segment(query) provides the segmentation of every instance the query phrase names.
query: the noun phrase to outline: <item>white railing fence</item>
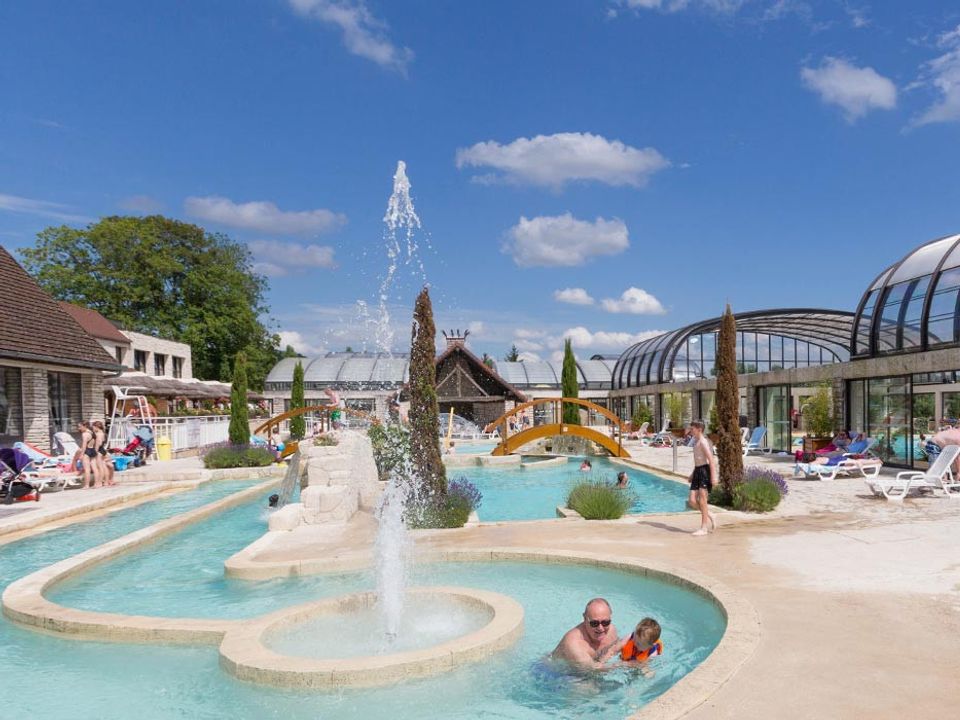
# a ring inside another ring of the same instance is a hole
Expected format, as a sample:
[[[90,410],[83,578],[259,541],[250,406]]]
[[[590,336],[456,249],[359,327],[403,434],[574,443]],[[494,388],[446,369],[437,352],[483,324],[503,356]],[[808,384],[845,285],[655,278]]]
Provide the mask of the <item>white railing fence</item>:
[[[150,420],[155,436],[155,440],[164,437],[170,440],[173,453],[200,448],[208,445],[227,441],[230,418],[228,414],[209,416],[155,417]],[[128,442],[136,427],[140,424],[139,420],[129,421],[125,423],[125,432]]]

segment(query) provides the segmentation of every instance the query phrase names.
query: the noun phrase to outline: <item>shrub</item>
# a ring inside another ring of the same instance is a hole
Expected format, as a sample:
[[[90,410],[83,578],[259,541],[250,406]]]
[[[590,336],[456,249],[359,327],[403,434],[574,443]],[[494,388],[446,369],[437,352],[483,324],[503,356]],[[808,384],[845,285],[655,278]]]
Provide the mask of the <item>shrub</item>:
[[[603,481],[595,480],[578,482],[570,491],[567,501],[567,506],[577,512],[586,519],[593,520],[618,519],[624,515],[634,504],[634,498],[631,493]]]
[[[447,496],[458,495],[466,499],[470,507],[471,511],[477,510],[480,506],[482,502],[482,494],[478,488],[465,477],[461,476],[450,483],[448,487]]]
[[[313,446],[329,447],[336,446],[340,443],[335,436],[323,434],[322,435],[318,435],[313,438]]]
[[[271,465],[275,460],[274,453],[265,447],[257,446],[238,446],[221,444],[209,447],[202,454],[204,466],[209,469],[237,468],[248,467],[265,467]]]
[[[757,465],[752,465],[745,468],[743,476],[743,482],[748,482],[754,480],[766,480],[775,484],[780,492],[780,496],[786,496],[789,491],[789,487],[784,476],[780,473],[773,469]]]
[[[733,501],[731,493],[728,489],[721,485],[717,485],[711,489],[708,500],[709,504],[721,507],[729,508],[733,506]]]
[[[375,462],[377,466],[380,479],[386,481],[392,472],[399,468],[403,468],[410,456],[410,435],[408,429],[399,423],[388,423],[384,424],[373,424],[368,431],[368,435],[371,441]]]
[[[651,423],[653,422],[652,412],[646,404],[640,403],[637,407],[631,419],[632,426],[634,430],[638,430],[644,422]]]
[[[735,486],[732,493],[733,508],[745,512],[769,512],[776,508],[781,499],[780,489],[774,482],[768,479],[761,478],[743,482]]]

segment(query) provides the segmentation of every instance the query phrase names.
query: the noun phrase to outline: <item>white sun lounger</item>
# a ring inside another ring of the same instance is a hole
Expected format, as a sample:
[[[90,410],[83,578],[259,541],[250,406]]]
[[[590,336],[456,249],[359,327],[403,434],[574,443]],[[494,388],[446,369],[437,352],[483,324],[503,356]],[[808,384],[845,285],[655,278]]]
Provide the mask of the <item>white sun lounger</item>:
[[[655,434],[651,441],[652,444],[668,445],[672,445],[675,439],[671,432],[668,430],[670,423],[667,419],[659,432]]]
[[[815,463],[796,463],[794,475],[803,474],[807,479],[834,480],[841,475],[853,477],[860,476],[868,480],[877,478],[883,463],[880,458],[847,458],[834,465]]]
[[[894,478],[875,477],[866,479],[867,486],[877,495],[881,495],[891,502],[902,502],[911,490],[919,490],[924,489],[942,492],[950,498],[960,498],[960,480],[954,476],[952,469],[953,464],[960,452],[960,446],[948,445],[942,451],[933,464],[925,471],[902,471]]]

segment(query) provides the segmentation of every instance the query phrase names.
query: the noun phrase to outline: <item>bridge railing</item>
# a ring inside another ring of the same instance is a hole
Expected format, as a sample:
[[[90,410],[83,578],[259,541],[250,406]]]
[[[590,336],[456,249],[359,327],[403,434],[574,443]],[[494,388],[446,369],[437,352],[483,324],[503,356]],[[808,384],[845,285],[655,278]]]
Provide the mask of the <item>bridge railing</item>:
[[[490,423],[484,429],[485,433],[499,432],[502,447],[506,447],[510,438],[532,428],[545,425],[563,425],[563,409],[566,404],[576,406],[578,410],[578,426],[592,429],[616,442],[618,453],[622,452],[621,438],[623,427],[623,421],[609,410],[589,401],[578,398],[541,398],[517,406]]]

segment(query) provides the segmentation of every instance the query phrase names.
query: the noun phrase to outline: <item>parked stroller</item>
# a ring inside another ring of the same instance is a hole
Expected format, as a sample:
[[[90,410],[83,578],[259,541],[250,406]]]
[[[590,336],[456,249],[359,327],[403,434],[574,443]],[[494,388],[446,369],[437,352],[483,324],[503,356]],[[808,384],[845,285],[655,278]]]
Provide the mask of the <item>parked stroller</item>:
[[[40,493],[38,487],[26,477],[25,472],[31,464],[31,459],[27,454],[12,448],[0,448],[0,501],[4,504],[26,501],[40,501]]]
[[[112,449],[111,452],[118,454],[129,456],[133,456],[133,466],[136,467],[147,465],[147,458],[152,454],[153,450],[154,437],[153,432],[148,425],[140,425],[134,431],[130,442],[122,449]]]

